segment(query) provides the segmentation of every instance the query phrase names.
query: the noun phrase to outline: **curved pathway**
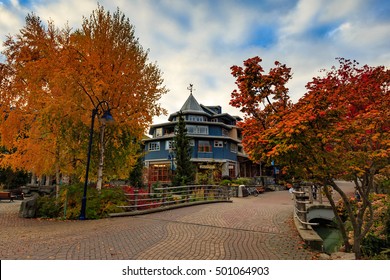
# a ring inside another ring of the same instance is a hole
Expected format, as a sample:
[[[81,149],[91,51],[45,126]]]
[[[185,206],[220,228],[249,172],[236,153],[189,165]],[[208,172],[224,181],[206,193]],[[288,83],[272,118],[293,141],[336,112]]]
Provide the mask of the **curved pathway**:
[[[232,259],[257,259],[274,260],[313,259],[317,255],[304,246],[292,222],[292,202],[287,191],[265,193],[257,197],[233,198],[233,203],[222,203],[201,205],[133,217],[123,217],[81,221],[66,221],[17,218],[20,202],[11,203],[4,201],[0,201],[0,259],[61,259],[84,260],[125,259],[132,260],[139,259],[188,260],[197,259],[204,260],[213,259],[217,260]]]

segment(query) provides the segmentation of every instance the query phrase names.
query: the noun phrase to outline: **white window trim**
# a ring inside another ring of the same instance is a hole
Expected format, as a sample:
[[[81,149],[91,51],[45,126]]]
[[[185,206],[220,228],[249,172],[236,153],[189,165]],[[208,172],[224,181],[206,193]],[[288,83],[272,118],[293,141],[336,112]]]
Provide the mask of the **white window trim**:
[[[223,148],[223,141],[221,140],[214,140],[214,147]]]
[[[167,140],[166,143],[165,148],[166,150],[170,150],[174,148],[174,147],[173,143],[174,145],[174,140]]]
[[[148,150],[151,151],[160,151],[160,142],[150,142],[148,146]]]

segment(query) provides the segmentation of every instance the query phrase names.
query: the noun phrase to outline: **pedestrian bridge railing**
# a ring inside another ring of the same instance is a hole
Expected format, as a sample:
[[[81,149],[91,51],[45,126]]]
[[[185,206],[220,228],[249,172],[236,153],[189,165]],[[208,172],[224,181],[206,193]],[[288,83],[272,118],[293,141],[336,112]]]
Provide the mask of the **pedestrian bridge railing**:
[[[187,186],[180,186],[170,187],[170,186],[154,188],[152,192],[145,192],[141,190],[134,190],[134,192],[130,194],[126,194],[127,198],[127,205],[119,206],[118,207],[124,208],[126,212],[147,210],[157,208],[162,208],[170,206],[183,206],[187,204],[196,204],[227,201],[230,201],[231,196],[231,188],[227,186],[211,185],[189,185]]]
[[[322,187],[315,186],[311,185],[312,186],[303,186],[295,187],[292,192],[294,201],[294,215],[304,229],[308,229],[308,226],[318,225],[318,223],[313,223],[308,221],[307,216],[309,207],[315,204],[318,205],[329,205],[328,200],[324,196]]]

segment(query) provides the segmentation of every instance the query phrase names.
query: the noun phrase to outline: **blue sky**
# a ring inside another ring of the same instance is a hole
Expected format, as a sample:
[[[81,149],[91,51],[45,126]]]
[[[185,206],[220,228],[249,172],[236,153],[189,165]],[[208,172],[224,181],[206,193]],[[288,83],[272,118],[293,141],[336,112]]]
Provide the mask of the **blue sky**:
[[[224,111],[236,115],[240,115],[239,110],[229,106],[230,94],[236,87],[230,69],[231,65],[241,65],[245,59],[259,55],[263,60],[263,66],[267,71],[276,59],[292,68],[293,78],[289,84],[290,92],[294,101],[298,100],[305,92],[305,85],[315,76],[320,75],[319,70],[327,69],[336,64],[335,57],[343,57],[357,60],[362,64],[390,66],[390,1],[376,0],[262,0],[255,1],[221,0],[101,0],[98,2],[107,10],[113,11],[118,7],[130,20],[143,47],[150,50],[149,57],[151,62],[156,62],[162,71],[166,87],[171,91],[161,99],[161,105],[171,113],[179,110],[189,95],[187,87],[190,83],[194,84],[194,95],[199,102],[205,105],[221,105]],[[74,28],[80,27],[83,16],[89,16],[97,6],[97,0],[0,0],[0,38],[3,42],[7,34],[16,34],[24,24],[24,18],[30,11],[40,16],[43,21],[51,19],[57,26],[62,27],[67,23]],[[155,122],[166,122],[167,116],[155,118]]]

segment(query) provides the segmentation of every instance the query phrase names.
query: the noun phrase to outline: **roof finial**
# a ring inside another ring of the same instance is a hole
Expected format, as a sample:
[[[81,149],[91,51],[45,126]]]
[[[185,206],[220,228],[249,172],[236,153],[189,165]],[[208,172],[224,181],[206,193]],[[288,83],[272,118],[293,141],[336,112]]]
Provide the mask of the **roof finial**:
[[[193,84],[190,84],[187,88],[190,92],[191,96],[194,89],[193,88]]]

